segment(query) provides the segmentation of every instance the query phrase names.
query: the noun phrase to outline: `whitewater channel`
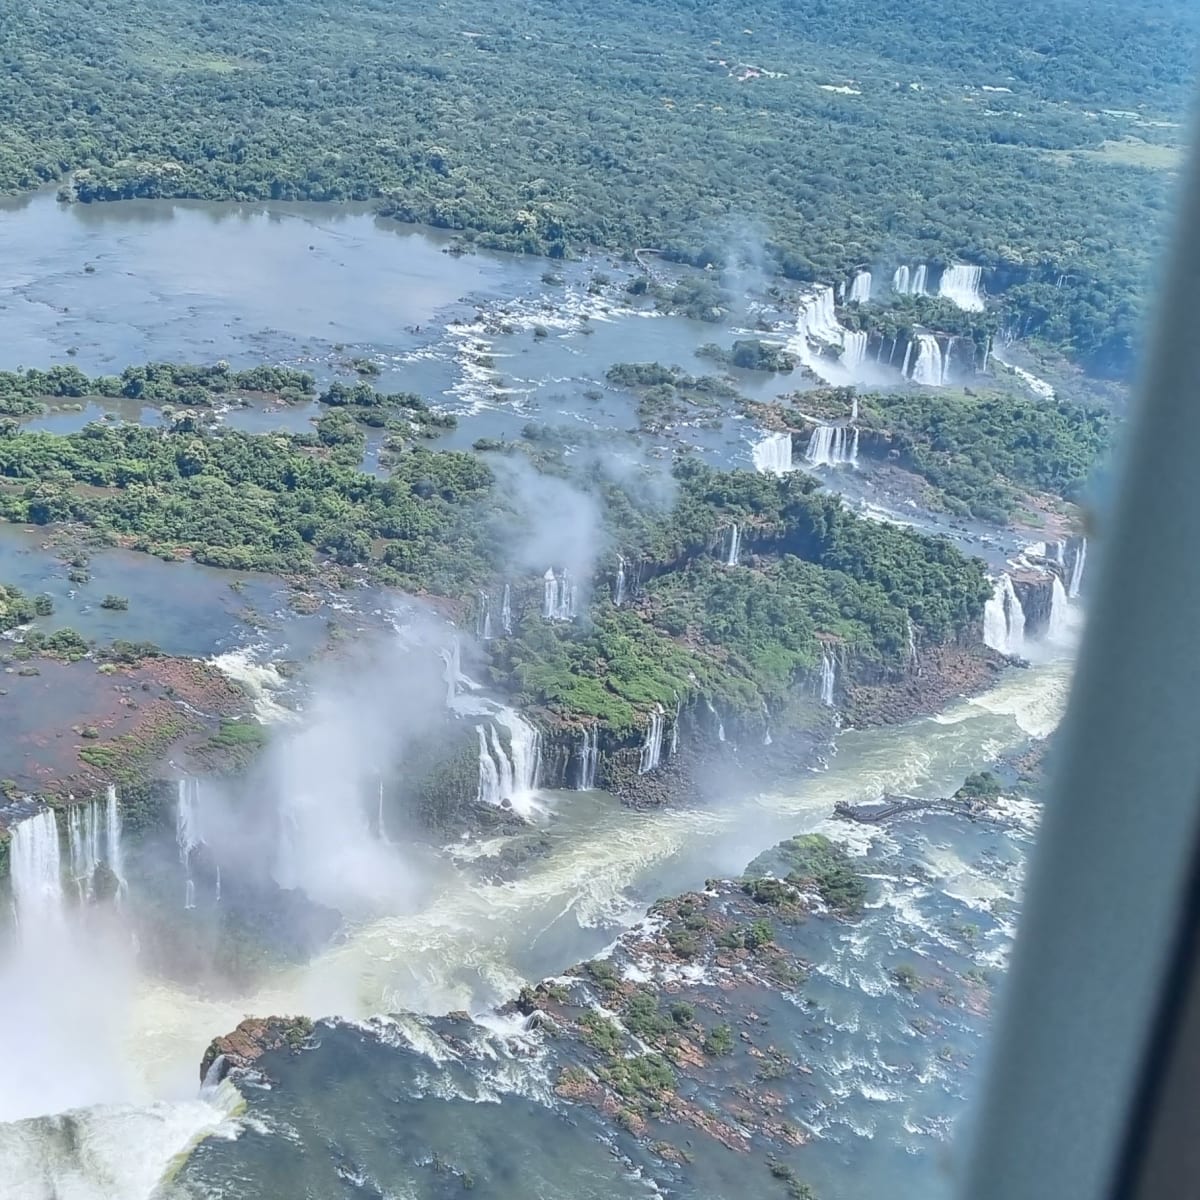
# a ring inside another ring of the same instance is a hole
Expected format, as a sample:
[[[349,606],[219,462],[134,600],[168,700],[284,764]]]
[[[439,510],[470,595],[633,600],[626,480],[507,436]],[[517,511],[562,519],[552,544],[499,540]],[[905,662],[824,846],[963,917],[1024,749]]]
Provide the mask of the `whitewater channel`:
[[[403,1009],[435,1014],[461,1008],[479,1014],[533,980],[600,952],[622,930],[639,921],[652,899],[697,886],[707,877],[738,873],[758,852],[795,833],[820,830],[843,842],[857,830],[831,818],[835,802],[873,800],[886,791],[946,794],[996,756],[1047,736],[1059,720],[1069,683],[1070,663],[1065,659],[1028,669],[1008,670],[991,691],[905,725],[842,733],[827,767],[765,794],[719,798],[701,807],[633,812],[600,792],[547,794],[552,850],[517,879],[499,884],[454,874],[418,912],[367,921],[304,967],[281,971],[255,994],[217,999],[133,974],[118,1007],[88,1040],[75,1039],[70,1073],[88,1082],[82,1108],[52,1117],[40,1113],[72,1108],[69,1078],[46,1079],[45,1093],[27,1077],[23,1095],[1,1097],[16,1120],[0,1125],[0,1200],[148,1200],[203,1136],[237,1137],[239,1094],[229,1083],[197,1092],[199,1060],[207,1043],[249,1015],[289,1014],[338,1015],[353,1019]],[[83,995],[82,1011],[93,1002],[95,964],[84,956],[76,969],[65,963],[60,984]],[[40,1014],[31,1007],[24,1018],[36,1024]],[[56,1006],[42,1021],[62,1015]],[[97,1087],[109,1089],[97,1104]]]

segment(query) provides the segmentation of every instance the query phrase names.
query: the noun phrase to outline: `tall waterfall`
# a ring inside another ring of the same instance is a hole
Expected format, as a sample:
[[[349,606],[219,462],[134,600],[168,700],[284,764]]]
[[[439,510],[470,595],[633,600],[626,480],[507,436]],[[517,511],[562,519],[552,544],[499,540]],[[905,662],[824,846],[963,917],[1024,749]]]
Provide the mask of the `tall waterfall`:
[[[94,897],[95,873],[98,866],[105,865],[117,880],[120,889],[125,889],[121,821],[117,793],[114,785],[108,785],[103,805],[96,800],[70,806],[67,815],[67,843],[68,855],[67,874],[74,884],[79,901],[87,901]]]
[[[123,867],[122,831],[120,811],[116,787],[110,783],[106,789],[105,812],[107,865],[117,880],[122,891],[126,885]]]
[[[448,647],[444,647],[439,652],[444,664],[445,669],[443,677],[446,684],[446,701],[447,707],[453,707],[458,691],[458,686],[462,677],[461,666],[461,648],[458,638],[454,637]]]
[[[845,367],[852,370],[860,366],[866,358],[868,336],[865,331],[857,330],[846,330],[843,339],[843,349],[839,359]]]
[[[513,709],[501,707],[489,723],[476,726],[480,750],[477,800],[497,806],[507,799],[515,812],[528,816],[537,789],[540,772],[540,734]],[[508,734],[507,745],[499,732],[502,728]]]
[[[916,383],[931,386],[942,386],[945,381],[943,357],[938,341],[933,334],[919,333],[915,335],[918,345],[918,355],[912,371],[911,380]]]
[[[11,831],[9,851],[11,884],[16,916],[22,938],[33,943],[62,924],[64,901],[61,860],[57,821],[53,810],[45,809],[13,826]]]
[[[483,640],[491,640],[493,636],[490,607],[490,598],[486,592],[481,590],[478,594],[480,607],[477,618],[476,636]]]
[[[738,566],[740,551],[740,529],[738,523],[733,523],[730,527],[728,542],[728,548],[725,562],[727,566]]]
[[[101,847],[101,828],[97,806],[94,801],[86,804],[72,805],[68,811],[69,873],[75,884],[79,899],[84,902],[92,897],[96,867],[103,861]]]
[[[920,675],[920,661],[916,643],[915,630],[911,617],[907,617],[906,622],[906,651],[908,668]]]
[[[548,620],[561,621],[570,621],[575,618],[576,610],[577,589],[566,569],[557,574],[551,567],[544,575],[543,617]]]
[[[710,699],[706,697],[705,702],[706,706],[716,725],[718,742],[723,743],[726,741],[726,735],[723,723],[715,707]]]
[[[1067,593],[1057,573],[1053,578],[1050,611],[1045,636],[1049,641],[1060,641],[1066,635],[1070,616],[1070,608]]]
[[[857,466],[859,438],[859,429],[845,426],[818,425],[811,436],[805,454],[805,460],[813,466]]]
[[[848,303],[867,303],[870,299],[872,284],[872,274],[868,271],[860,271],[855,276],[851,284],[847,298]]]
[[[761,473],[768,473],[780,476],[794,469],[792,457],[793,451],[791,433],[785,432],[768,434],[753,446],[752,453],[755,469]]]
[[[909,375],[909,369],[914,343],[914,339],[910,338],[907,343],[905,354],[901,369],[902,377],[907,378]]]
[[[859,400],[857,394],[852,395],[850,421],[852,425],[857,422],[859,418]]]
[[[671,735],[669,749],[669,757],[674,758],[678,751],[679,734],[682,709],[682,698],[677,693],[676,700],[676,707],[671,727]]]
[[[626,588],[625,559],[618,554],[618,568],[615,580],[614,591],[613,597],[615,606],[620,607],[624,600]]]
[[[1025,618],[1023,609],[1013,587],[1012,581],[1007,573],[1003,573],[995,583],[992,597],[986,602],[984,612],[984,642],[991,648],[1008,655],[1021,655],[1024,651],[1024,638]]]
[[[507,582],[504,586],[503,593],[501,613],[501,622],[503,633],[507,636],[512,635],[511,587]]]
[[[656,704],[655,711],[651,714],[644,741],[640,754],[638,774],[646,774],[658,767],[661,757],[665,711],[661,704]]]
[[[579,764],[576,789],[585,791],[594,789],[599,756],[598,745],[598,727],[592,726],[583,728],[581,742],[577,754]]]
[[[822,651],[822,659],[820,685],[820,698],[823,705],[831,708],[834,704],[834,694],[836,683],[836,659],[826,646]]]
[[[1078,542],[1071,565],[1068,589],[1068,595],[1072,600],[1079,596],[1085,569],[1087,553],[1087,537],[1082,537]]]
[[[922,296],[926,294],[927,268],[925,264],[920,264],[911,269],[906,265],[899,266],[893,275],[892,284],[893,291],[902,295]]]
[[[981,284],[982,269],[978,266],[960,265],[951,265],[944,270],[939,285],[939,295],[949,300],[963,310],[975,312],[982,311],[985,307]]]
[[[192,855],[196,848],[203,843],[200,808],[200,782],[198,778],[184,776],[177,783],[176,819],[175,832],[180,861],[185,875],[185,909],[194,909],[196,905],[194,881],[191,866]]]

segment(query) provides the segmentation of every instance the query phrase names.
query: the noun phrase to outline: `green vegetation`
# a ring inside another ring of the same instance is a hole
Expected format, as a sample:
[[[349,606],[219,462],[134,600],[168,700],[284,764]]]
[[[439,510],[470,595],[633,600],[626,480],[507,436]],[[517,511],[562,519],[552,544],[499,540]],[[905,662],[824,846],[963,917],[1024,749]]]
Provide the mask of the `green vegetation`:
[[[676,366],[666,367],[656,363],[616,363],[606,371],[606,378],[610,383],[637,391],[639,426],[645,430],[656,430],[675,424],[688,417],[692,409],[716,413],[722,403],[736,399],[737,393],[730,385],[712,376],[692,377]]]
[[[1054,0],[1035,9],[1010,0],[985,15],[950,0],[826,5],[806,11],[802,23],[784,0],[692,6],[673,0],[534,3],[514,11],[465,0],[430,9],[402,0],[351,0],[334,8],[303,0],[196,8],[182,0],[64,0],[52,10],[13,10],[0,18],[0,36],[10,85],[1,104],[0,190],[28,189],[75,171],[71,194],[83,200],[169,195],[228,199],[381,199],[387,213],[464,232],[463,240],[562,257],[583,245],[656,246],[689,262],[719,262],[761,228],[763,263],[796,278],[838,280],[865,263],[965,258],[995,268],[991,291],[1005,286],[1036,332],[1067,344],[1101,370],[1127,370],[1147,266],[1154,261],[1200,34],[1196,6],[1157,0]]]
[[[708,1032],[704,1040],[703,1047],[705,1053],[711,1056],[722,1056],[731,1054],[734,1046],[731,1026],[726,1023],[712,1027]]]
[[[1020,487],[1044,490],[1072,500],[1078,499],[1095,465],[1108,448],[1112,434],[1112,418],[1104,411],[1067,402],[1018,398],[1007,394],[923,390],[862,397],[859,406],[864,422],[890,432],[903,464],[940,489],[952,511],[1004,523],[1017,507]]]
[[[742,369],[781,373],[791,373],[797,364],[795,358],[778,347],[769,345],[757,339],[735,340],[731,349],[727,351],[715,344],[709,343],[702,346],[697,350],[697,356]]]
[[[113,594],[107,594],[100,603],[100,607],[104,609],[116,611],[124,611],[128,609],[129,604],[127,598]]]
[[[921,978],[915,968],[908,964],[900,964],[892,969],[890,973],[893,982],[905,991],[914,992],[921,987]]]
[[[788,901],[790,889],[810,890],[815,887],[824,902],[832,909],[846,916],[861,915],[867,895],[867,882],[854,868],[849,855],[822,834],[808,834],[789,839],[758,858],[749,868],[743,886],[746,892],[761,903],[778,904]]]
[[[1003,784],[1000,778],[990,771],[986,770],[968,775],[961,786],[954,794],[955,799],[990,802],[999,798],[1003,790]]]
[[[16,587],[0,584],[0,632],[31,622],[38,613],[38,598],[27,596]]]

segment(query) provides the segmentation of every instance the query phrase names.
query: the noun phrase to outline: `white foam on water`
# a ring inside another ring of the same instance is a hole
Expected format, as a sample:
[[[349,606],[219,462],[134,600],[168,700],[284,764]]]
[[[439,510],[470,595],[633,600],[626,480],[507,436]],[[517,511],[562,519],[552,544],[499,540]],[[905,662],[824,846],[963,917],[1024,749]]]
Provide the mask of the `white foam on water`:
[[[286,687],[286,682],[275,665],[258,661],[258,656],[264,652],[261,648],[245,648],[223,653],[209,660],[222,674],[240,685],[251,699],[255,715],[264,725],[298,720],[298,714],[281,702],[279,697]]]

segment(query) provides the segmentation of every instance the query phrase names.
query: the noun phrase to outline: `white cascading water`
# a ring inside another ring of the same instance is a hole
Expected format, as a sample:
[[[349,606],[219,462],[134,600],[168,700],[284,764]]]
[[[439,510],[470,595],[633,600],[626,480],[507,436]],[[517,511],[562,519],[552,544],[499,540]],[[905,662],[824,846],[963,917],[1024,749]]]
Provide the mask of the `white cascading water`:
[[[61,855],[56,814],[52,809],[45,809],[16,824],[11,831],[9,847],[10,875],[15,914],[22,940],[35,945],[45,936],[57,930],[64,922],[64,900]]]
[[[615,581],[614,590],[614,605],[618,607],[622,605],[625,596],[626,586],[625,561],[623,556],[618,555],[618,568]]]
[[[898,294],[905,295],[909,293],[910,281],[910,272],[907,265],[902,265],[896,269],[893,276],[892,285],[893,291]]]
[[[381,775],[378,782],[376,827],[379,840],[386,845],[392,845],[391,840],[387,833],[385,815],[385,793],[384,780]],[[218,867],[217,882],[217,899],[220,899],[220,878]]]
[[[644,741],[640,754],[638,774],[646,774],[657,768],[660,763],[665,720],[665,711],[660,704],[656,704],[655,711],[651,714]]]
[[[859,417],[859,400],[856,393],[852,398],[850,420],[851,424],[857,423]]]
[[[859,436],[859,429],[844,426],[818,425],[814,430],[805,453],[805,460],[812,466],[826,466],[831,467],[846,466],[857,467]]]
[[[476,636],[483,640],[491,640],[493,636],[490,609],[490,599],[485,591],[478,592],[479,600],[479,610],[477,620]]]
[[[195,909],[195,886],[191,869],[192,854],[203,841],[201,829],[200,798],[200,782],[198,778],[184,776],[177,783],[176,823],[175,834],[180,861],[185,877],[185,909]]]
[[[98,866],[105,864],[116,878],[121,891],[125,891],[120,813],[115,785],[108,785],[103,806],[96,800],[70,806],[67,816],[67,844],[68,854],[67,875],[74,883],[79,901],[87,901],[93,897],[95,873]]]
[[[72,805],[68,811],[69,874],[75,883],[80,902],[88,900],[93,894],[95,870],[102,861],[99,815],[94,801],[87,804]]]
[[[449,645],[440,649],[439,654],[445,667],[443,676],[446,686],[446,701],[447,707],[453,708],[462,677],[461,666],[461,646],[458,638],[454,636]]]
[[[1071,567],[1068,591],[1069,598],[1076,600],[1079,596],[1086,563],[1087,551],[1087,540],[1084,536],[1079,542]]]
[[[110,783],[106,789],[105,814],[107,865],[117,879],[121,893],[127,890],[123,867],[122,832],[120,810],[116,786]]]
[[[914,343],[914,339],[910,338],[907,343],[905,354],[901,369],[901,376],[908,379],[910,363],[912,355]]]
[[[1059,577],[1055,574],[1052,581],[1051,603],[1045,637],[1049,641],[1061,641],[1067,636],[1070,617],[1070,608],[1067,593]]]
[[[923,263],[911,269],[906,265],[899,266],[893,275],[892,284],[893,291],[898,294],[905,295],[921,296],[926,294],[927,267]]]
[[[677,700],[675,713],[671,728],[671,733],[669,749],[669,757],[674,758],[678,751],[679,733],[682,708],[682,698],[677,695]]]
[[[986,602],[984,612],[984,643],[1002,654],[1018,656],[1024,653],[1024,640],[1025,618],[1023,609],[1008,573],[1003,573],[995,583],[992,597]]]
[[[707,708],[717,725],[717,734],[718,742],[723,743],[727,740],[723,723],[711,700],[706,697],[705,701]]]
[[[598,728],[593,726],[583,729],[581,743],[577,751],[579,766],[576,790],[586,791],[595,789],[596,785],[595,781],[598,763]]]
[[[872,274],[868,271],[860,271],[855,276],[851,284],[847,298],[847,302],[865,304],[870,300],[872,285]]]
[[[868,338],[866,331],[856,330],[846,330],[843,339],[843,348],[840,358],[842,365],[851,370],[860,367],[866,358]]]
[[[533,807],[540,774],[540,734],[513,709],[499,708],[489,724],[476,726],[480,748],[478,801],[496,806],[507,800],[519,815],[528,816]],[[500,727],[508,733],[507,746],[500,734]]]
[[[823,705],[831,708],[834,704],[834,694],[836,683],[836,660],[827,648],[823,647],[820,684],[820,698]]]
[[[945,381],[945,369],[941,349],[936,337],[931,334],[918,333],[914,336],[918,345],[918,354],[912,370],[911,380],[915,383],[930,386],[942,386]]]
[[[909,668],[920,675],[920,662],[916,643],[915,630],[911,617],[908,617],[906,622],[907,626],[907,660]]]
[[[985,307],[981,284],[982,270],[979,266],[959,265],[948,266],[943,272],[939,285],[939,296],[948,299],[962,310],[974,312],[983,311]]]
[[[911,286],[909,294],[913,295],[922,296],[927,295],[927,289],[926,285],[927,277],[927,265],[921,264],[914,269]]]
[[[740,550],[740,529],[738,523],[733,523],[730,528],[725,565],[730,566],[737,566],[739,562]]]
[[[770,433],[754,445],[752,452],[755,469],[761,473],[767,473],[780,476],[793,470],[793,450],[791,433]]]
[[[577,589],[566,569],[557,574],[550,568],[544,573],[543,618],[554,621],[571,621],[575,618]]]
[[[504,586],[503,593],[501,613],[501,622],[503,633],[507,636],[511,636],[512,630],[511,587],[507,582]]]

